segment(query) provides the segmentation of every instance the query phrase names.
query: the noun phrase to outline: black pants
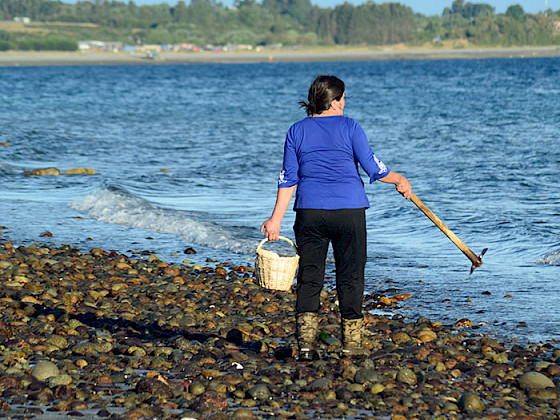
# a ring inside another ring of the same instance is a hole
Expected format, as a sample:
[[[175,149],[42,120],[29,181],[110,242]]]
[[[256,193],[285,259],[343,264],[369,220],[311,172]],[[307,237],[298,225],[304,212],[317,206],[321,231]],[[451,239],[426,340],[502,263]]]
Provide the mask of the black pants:
[[[320,295],[324,284],[325,264],[329,243],[332,242],[336,267],[336,287],[339,301],[341,317],[347,319],[356,319],[364,317],[362,312],[364,283],[364,272],[366,260],[366,236],[365,209],[318,210],[314,209],[302,209],[296,211],[296,217],[294,229],[300,262],[297,281],[296,312],[318,312],[320,305]]]

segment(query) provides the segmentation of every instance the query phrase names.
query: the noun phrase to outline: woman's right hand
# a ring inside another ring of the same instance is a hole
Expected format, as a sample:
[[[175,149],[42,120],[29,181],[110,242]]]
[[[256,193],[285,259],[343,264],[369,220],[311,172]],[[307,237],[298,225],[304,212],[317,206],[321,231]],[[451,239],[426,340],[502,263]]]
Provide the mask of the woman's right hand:
[[[412,192],[412,188],[410,183],[407,178],[395,172],[391,171],[384,177],[379,179],[381,181],[387,183],[394,184],[398,192],[402,195],[407,199],[410,199]]]
[[[281,228],[281,223],[296,187],[296,185],[292,186],[293,187],[278,188],[277,200],[271,217],[262,224],[260,231],[265,233],[265,235],[270,241],[274,241],[278,240]]]
[[[412,188],[410,183],[406,177],[402,176],[400,177],[402,178],[400,182],[396,184],[396,188],[399,193],[407,199],[410,199],[412,191]]]
[[[269,241],[274,241],[278,240],[279,235],[281,228],[281,221],[277,221],[271,218],[262,223],[260,231],[265,234]]]

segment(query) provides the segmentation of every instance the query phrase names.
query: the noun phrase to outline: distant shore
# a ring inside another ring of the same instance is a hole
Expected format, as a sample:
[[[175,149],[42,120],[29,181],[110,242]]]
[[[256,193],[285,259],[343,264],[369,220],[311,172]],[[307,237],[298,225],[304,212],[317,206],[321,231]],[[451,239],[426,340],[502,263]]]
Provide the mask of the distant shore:
[[[327,62],[350,61],[400,60],[441,59],[517,58],[550,57],[560,56],[560,46],[555,46],[543,47],[478,48],[438,49],[400,49],[396,48],[376,49],[284,49],[260,51],[210,52],[176,52],[162,53],[156,59],[147,57],[142,53],[69,52],[0,52],[0,67],[11,66],[50,66],[73,65],[128,65],[151,64],[186,64],[209,63],[254,63],[277,62]]]

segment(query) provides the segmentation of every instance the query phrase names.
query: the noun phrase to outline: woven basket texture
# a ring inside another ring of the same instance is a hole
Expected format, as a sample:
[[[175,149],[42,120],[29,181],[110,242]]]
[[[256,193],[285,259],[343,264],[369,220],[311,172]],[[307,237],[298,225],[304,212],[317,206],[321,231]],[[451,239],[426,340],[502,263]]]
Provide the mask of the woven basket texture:
[[[299,257],[297,254],[293,256],[283,256],[273,251],[262,249],[262,245],[267,240],[263,240],[257,248],[255,259],[255,271],[258,284],[263,288],[285,291],[290,290],[295,277],[299,262]],[[287,238],[280,237],[288,242],[294,247],[293,243]]]

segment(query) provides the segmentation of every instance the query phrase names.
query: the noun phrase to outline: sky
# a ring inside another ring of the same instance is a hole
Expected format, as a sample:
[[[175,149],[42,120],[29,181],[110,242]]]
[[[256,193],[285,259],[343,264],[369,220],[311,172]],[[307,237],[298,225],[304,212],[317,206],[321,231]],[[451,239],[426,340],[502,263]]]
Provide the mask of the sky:
[[[546,4],[548,9],[556,11],[560,9],[560,0],[465,0],[465,2],[489,4],[494,7],[496,13],[504,13],[510,5],[516,4],[521,5],[526,13],[536,13],[543,12]],[[408,6],[412,8],[414,12],[430,16],[433,15],[441,15],[444,9],[451,6],[453,0],[392,0],[392,2],[397,2]],[[339,4],[343,4],[345,0],[315,0],[311,0],[311,3],[323,8],[330,7],[334,7]],[[134,0],[135,4],[139,5],[160,4],[165,3],[171,5],[177,4],[177,0]],[[348,2],[356,5],[365,3],[368,0],[346,0]],[[234,0],[217,0],[227,6],[233,4]],[[386,2],[385,0],[373,0],[378,4]],[[190,0],[186,0],[187,5]]]

